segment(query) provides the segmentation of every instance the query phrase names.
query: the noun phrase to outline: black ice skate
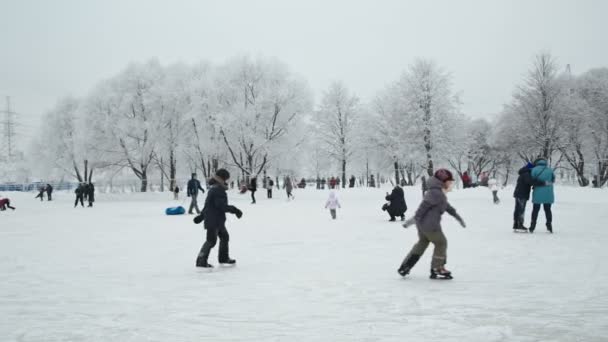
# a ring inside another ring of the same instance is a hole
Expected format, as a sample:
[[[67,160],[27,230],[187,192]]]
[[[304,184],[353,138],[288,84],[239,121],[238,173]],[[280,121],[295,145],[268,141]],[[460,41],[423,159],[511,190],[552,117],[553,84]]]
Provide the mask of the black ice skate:
[[[398,273],[403,277],[404,277],[410,273],[411,268],[407,267],[403,265],[398,269]]]
[[[201,258],[197,258],[196,263],[196,267],[211,269],[213,268],[213,265],[210,264],[205,260]]]
[[[430,279],[453,279],[451,272],[442,267],[441,268],[431,269]]]
[[[220,265],[234,265],[236,264],[236,260],[228,258],[228,259],[223,260],[219,261]]]
[[[549,233],[553,233],[552,225],[553,224],[549,223],[547,225],[547,230]]]
[[[535,229],[536,223],[534,222],[532,222],[528,230],[530,232],[528,233],[533,233]]]

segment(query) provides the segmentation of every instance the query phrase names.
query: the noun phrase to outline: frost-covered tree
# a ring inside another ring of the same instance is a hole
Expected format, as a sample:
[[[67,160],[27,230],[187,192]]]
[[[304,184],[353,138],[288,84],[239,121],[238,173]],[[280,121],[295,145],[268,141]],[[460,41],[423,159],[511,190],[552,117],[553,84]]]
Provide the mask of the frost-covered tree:
[[[346,184],[346,176],[347,166],[356,150],[356,130],[360,107],[360,102],[358,97],[350,92],[344,84],[339,82],[335,82],[330,85],[328,90],[324,92],[316,116],[316,133],[319,138],[322,147],[329,157],[339,162],[341,172],[342,184],[343,188]]]
[[[597,165],[595,186],[603,186],[608,180],[608,68],[601,68],[599,69],[593,69],[585,73],[578,79],[577,86],[578,95],[585,100],[589,111],[588,120],[590,135],[589,144],[594,158]]]
[[[218,70],[216,78],[218,113],[216,120],[221,137],[229,154],[232,164],[240,170],[244,177],[258,175],[267,168],[275,148],[286,142],[292,128],[300,124],[303,116],[311,111],[312,103],[312,95],[306,82],[291,72],[285,65],[274,59],[241,57],[232,60]]]
[[[523,145],[519,152],[523,159],[532,160],[540,156],[549,160],[553,154],[560,146],[561,133],[560,129],[563,122],[562,104],[564,85],[558,77],[557,65],[555,60],[549,53],[542,53],[536,56],[532,68],[528,73],[523,84],[518,86],[513,96],[512,102],[508,105],[505,113],[511,116],[510,119],[518,123],[517,129],[535,147],[532,151]]]

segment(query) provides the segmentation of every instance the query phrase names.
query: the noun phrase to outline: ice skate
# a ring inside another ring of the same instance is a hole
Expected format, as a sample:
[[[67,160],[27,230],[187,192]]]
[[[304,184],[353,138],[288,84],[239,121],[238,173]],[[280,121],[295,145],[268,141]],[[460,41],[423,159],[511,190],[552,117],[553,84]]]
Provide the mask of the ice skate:
[[[437,268],[431,269],[430,279],[451,279],[453,278],[450,271],[449,271],[443,267],[439,268]]]

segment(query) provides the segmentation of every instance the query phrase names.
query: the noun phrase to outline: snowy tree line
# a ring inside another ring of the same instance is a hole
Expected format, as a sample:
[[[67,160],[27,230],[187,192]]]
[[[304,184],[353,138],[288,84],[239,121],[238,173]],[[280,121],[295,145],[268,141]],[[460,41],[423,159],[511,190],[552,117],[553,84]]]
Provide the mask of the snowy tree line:
[[[71,178],[78,181],[106,180],[116,177],[135,177],[140,183],[139,191],[147,191],[151,181],[160,179],[162,188],[172,189],[178,179],[184,179],[193,171],[206,178],[221,166],[230,169],[235,179],[244,180],[256,176],[311,178],[339,176],[343,187],[352,174],[365,182],[373,175],[390,177],[391,182],[412,185],[423,175],[430,176],[437,167],[448,167],[461,175],[466,171],[478,176],[483,172],[493,173],[509,183],[522,163],[543,156],[564,173],[575,175],[580,186],[588,185],[592,174],[599,175],[597,182],[604,184],[608,177],[608,69],[594,69],[577,76],[561,70],[552,55],[542,53],[536,57],[524,81],[516,87],[512,97],[498,118],[491,121],[483,119],[472,120],[464,114],[450,74],[433,61],[421,59],[415,62],[368,103],[364,103],[342,82],[334,82],[319,98],[316,105],[306,80],[274,58],[237,57],[218,65],[202,62],[194,65],[180,64],[165,66],[154,60],[132,64],[116,76],[101,82],[83,98],[66,97],[45,115],[40,133],[30,154],[37,174],[46,179]]]

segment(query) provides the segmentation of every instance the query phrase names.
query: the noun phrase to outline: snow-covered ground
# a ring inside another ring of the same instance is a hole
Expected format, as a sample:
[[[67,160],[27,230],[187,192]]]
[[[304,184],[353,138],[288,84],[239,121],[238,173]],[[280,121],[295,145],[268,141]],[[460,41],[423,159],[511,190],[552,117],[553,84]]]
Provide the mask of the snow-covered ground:
[[[488,189],[459,190],[449,196],[469,226],[463,230],[449,215],[442,220],[449,242],[447,267],[455,274],[452,281],[430,281],[428,275],[432,245],[409,277],[402,279],[395,270],[416,239],[416,229],[403,229],[399,223],[390,223],[380,209],[386,189],[357,189],[338,192],[343,206],[334,222],[323,207],[328,191],[297,190],[295,202],[286,202],[284,192],[275,192],[275,200],[266,200],[263,191],[258,192],[258,205],[250,205],[248,196],[230,192],[230,200],[245,212],[241,221],[231,216],[227,223],[231,236],[231,256],[238,260],[236,268],[218,268],[209,274],[194,267],[195,257],[203,241],[203,227],[192,224],[192,216],[165,217],[164,208],[176,204],[167,193],[99,195],[95,208],[72,208],[73,194],[59,193],[51,203],[34,200],[35,194],[7,193],[18,210],[0,213],[0,341],[447,341],[608,341],[608,209],[608,191],[602,190],[557,187],[553,236],[545,232],[543,212],[535,235],[512,233],[512,189],[500,191],[501,205],[493,206]],[[421,200],[418,187],[406,189],[409,217]],[[216,264],[217,246],[210,261]]]

